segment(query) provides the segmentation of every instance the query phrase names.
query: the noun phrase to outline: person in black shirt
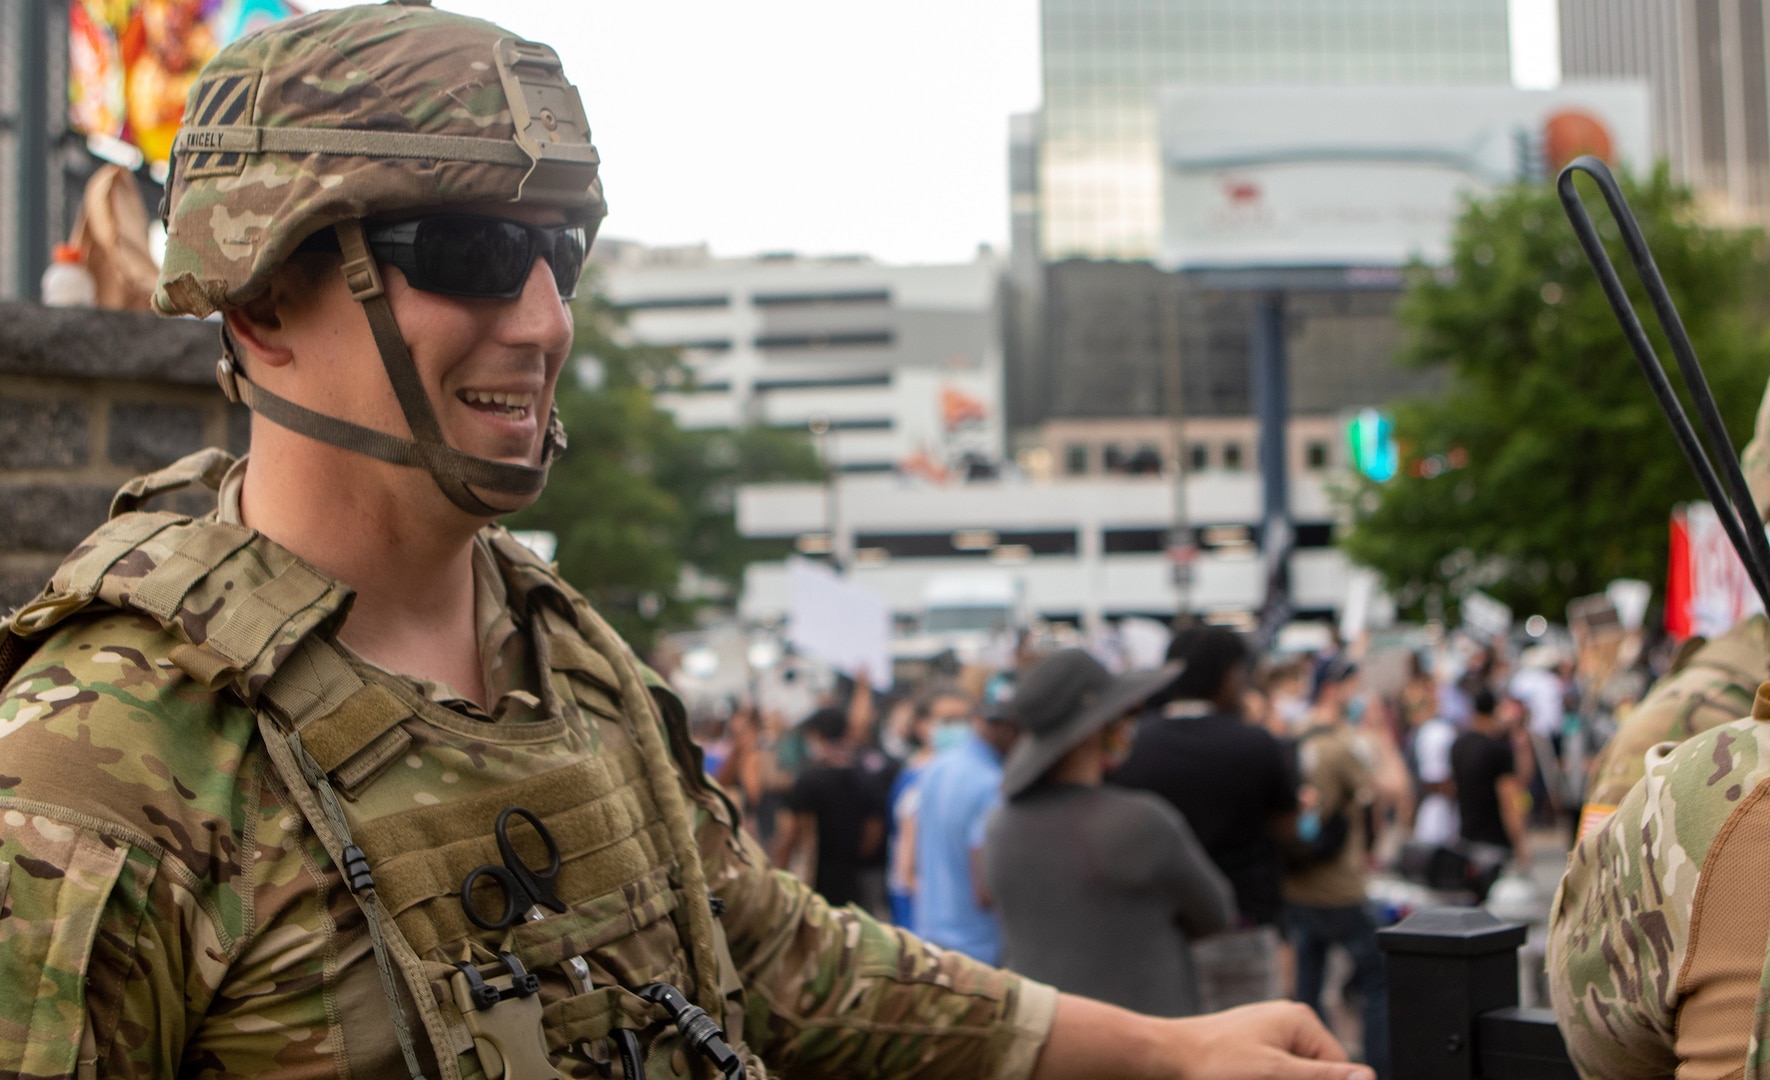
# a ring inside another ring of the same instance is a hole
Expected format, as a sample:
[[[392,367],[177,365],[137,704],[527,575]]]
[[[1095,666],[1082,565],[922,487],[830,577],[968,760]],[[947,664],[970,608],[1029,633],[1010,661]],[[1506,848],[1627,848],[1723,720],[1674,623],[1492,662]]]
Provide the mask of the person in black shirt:
[[[1187,665],[1161,714],[1148,719],[1137,731],[1127,761],[1108,775],[1108,783],[1156,793],[1179,810],[1216,866],[1233,886],[1238,916],[1234,931],[1198,942],[1194,948],[1202,1006],[1209,1011],[1280,997],[1277,930],[1282,904],[1278,835],[1297,810],[1296,782],[1288,755],[1272,733],[1244,721],[1241,713],[1252,657],[1240,637],[1222,628],[1199,626],[1179,629],[1166,655]]]
[[[853,763],[879,818],[881,831],[879,838],[863,857],[858,873],[861,906],[878,919],[889,920],[890,914],[887,886],[887,839],[890,833],[890,794],[903,764],[902,760],[883,747],[877,719],[884,708],[872,690],[867,674],[863,671],[854,678],[847,714],[847,732]]]
[[[883,816],[873,787],[853,762],[848,736],[848,716],[842,708],[820,708],[802,723],[809,758],[788,792],[777,839],[775,858],[779,866],[790,867],[805,847],[816,845],[812,886],[834,906],[862,902],[861,870],[867,857],[879,846],[883,832]]]
[[[1524,787],[1511,735],[1496,717],[1496,698],[1491,690],[1483,689],[1474,695],[1474,712],[1468,729],[1459,735],[1451,748],[1451,765],[1460,816],[1460,835],[1464,842],[1508,851],[1514,858],[1524,852]]]

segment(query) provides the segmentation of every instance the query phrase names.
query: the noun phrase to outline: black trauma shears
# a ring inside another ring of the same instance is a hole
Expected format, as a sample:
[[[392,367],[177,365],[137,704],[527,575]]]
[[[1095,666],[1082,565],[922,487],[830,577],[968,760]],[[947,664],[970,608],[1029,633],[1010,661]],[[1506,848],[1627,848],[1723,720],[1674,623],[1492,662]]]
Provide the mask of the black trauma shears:
[[[501,811],[496,819],[494,834],[503,865],[483,864],[469,871],[461,884],[460,899],[468,919],[485,930],[505,930],[522,920],[539,921],[545,918],[543,906],[559,914],[568,910],[553,888],[561,867],[561,856],[556,840],[538,816],[524,807],[512,806]],[[537,870],[526,863],[512,844],[509,833],[509,820],[514,814],[528,822],[545,846],[548,861],[544,869]],[[474,887],[482,877],[491,879],[503,897],[503,906],[496,918],[487,919],[474,904]],[[573,956],[564,963],[578,993],[590,993],[591,981],[588,966],[583,957]]]

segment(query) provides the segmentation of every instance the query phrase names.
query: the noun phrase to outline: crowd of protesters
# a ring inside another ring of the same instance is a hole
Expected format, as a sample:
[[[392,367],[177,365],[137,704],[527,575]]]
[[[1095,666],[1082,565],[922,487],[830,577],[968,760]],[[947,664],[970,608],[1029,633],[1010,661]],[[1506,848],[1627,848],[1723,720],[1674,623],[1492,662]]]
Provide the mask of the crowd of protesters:
[[[969,668],[882,696],[862,680],[841,682],[797,722],[740,705],[707,740],[710,766],[779,864],[838,903],[854,903],[937,944],[1079,993],[1152,1014],[1179,1016],[1290,996],[1360,1034],[1366,1061],[1387,1077],[1387,993],[1368,887],[1373,874],[1403,874],[1477,902],[1506,867],[1528,857],[1527,826],[1556,826],[1569,807],[1570,720],[1582,690],[1568,651],[1538,644],[1518,654],[1465,637],[1359,656],[1335,640],[1313,653],[1263,658],[1231,630],[1192,624],[1175,632],[1161,668],[1115,673],[1088,649],[1020,650],[1013,670]],[[1324,997],[1345,1007],[1330,1017]]]

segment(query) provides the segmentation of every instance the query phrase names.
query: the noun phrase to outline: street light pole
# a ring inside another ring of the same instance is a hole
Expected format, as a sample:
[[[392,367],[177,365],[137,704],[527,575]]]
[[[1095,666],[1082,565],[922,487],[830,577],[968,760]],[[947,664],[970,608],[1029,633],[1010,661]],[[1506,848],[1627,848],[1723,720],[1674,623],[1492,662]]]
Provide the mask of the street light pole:
[[[18,200],[15,263],[18,296],[27,300],[40,300],[40,283],[50,256],[49,205],[50,163],[49,144],[51,9],[63,10],[42,0],[26,0],[18,16],[20,33],[17,93]]]
[[[810,419],[808,427],[815,439],[817,451],[824,467],[825,503],[825,524],[829,547],[829,558],[832,569],[839,575],[843,573],[846,565],[844,546],[840,539],[841,528],[839,494],[835,465],[832,459],[833,429],[829,418],[818,414]]]
[[[1252,379],[1259,430],[1259,464],[1262,480],[1261,550],[1266,571],[1266,592],[1260,612],[1260,639],[1262,647],[1269,645],[1291,614],[1289,560],[1294,544],[1288,495],[1287,435],[1289,414],[1285,328],[1285,294],[1280,288],[1257,294],[1252,332]]]
[[[1170,290],[1162,306],[1163,322],[1162,338],[1166,363],[1166,408],[1170,421],[1174,468],[1173,518],[1166,546],[1177,594],[1177,618],[1183,620],[1191,615],[1191,600],[1196,548],[1189,524],[1186,487],[1188,470],[1184,417],[1184,397],[1181,337],[1180,290],[1176,287]]]

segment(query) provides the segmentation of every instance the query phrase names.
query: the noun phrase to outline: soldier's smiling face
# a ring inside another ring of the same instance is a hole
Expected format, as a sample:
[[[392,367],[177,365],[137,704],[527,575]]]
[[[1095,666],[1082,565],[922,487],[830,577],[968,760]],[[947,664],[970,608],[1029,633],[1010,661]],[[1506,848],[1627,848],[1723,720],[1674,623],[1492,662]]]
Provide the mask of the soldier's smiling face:
[[[520,296],[510,299],[475,298],[428,292],[411,286],[399,267],[379,262],[386,296],[444,437],[451,447],[470,456],[530,466],[540,462],[558,378],[573,341],[573,319],[546,260],[534,259]],[[293,361],[248,373],[271,389],[311,409],[393,435],[410,437],[410,429],[393,390],[362,306],[352,298],[341,273],[331,272],[309,290],[292,290],[276,305],[277,341],[289,349]],[[441,499],[428,473],[350,455],[349,468],[356,477],[380,476],[387,483],[424,490]],[[542,225],[562,224],[565,215],[557,208],[489,203],[455,210]],[[503,509],[518,509],[535,497],[479,491],[484,500]],[[319,443],[310,443],[319,454],[335,453]]]
[[[410,286],[399,268],[381,264],[388,298],[449,445],[473,456],[527,465],[539,464],[558,377],[572,344],[573,322],[569,306],[561,300],[552,272],[544,259],[534,259],[521,296],[510,300],[468,298],[423,291]],[[561,224],[565,216],[556,208],[504,206],[473,208],[473,213],[500,216],[540,225]],[[497,505],[510,506],[511,496],[492,492],[487,499]],[[368,361],[377,376],[386,381],[373,351]]]

